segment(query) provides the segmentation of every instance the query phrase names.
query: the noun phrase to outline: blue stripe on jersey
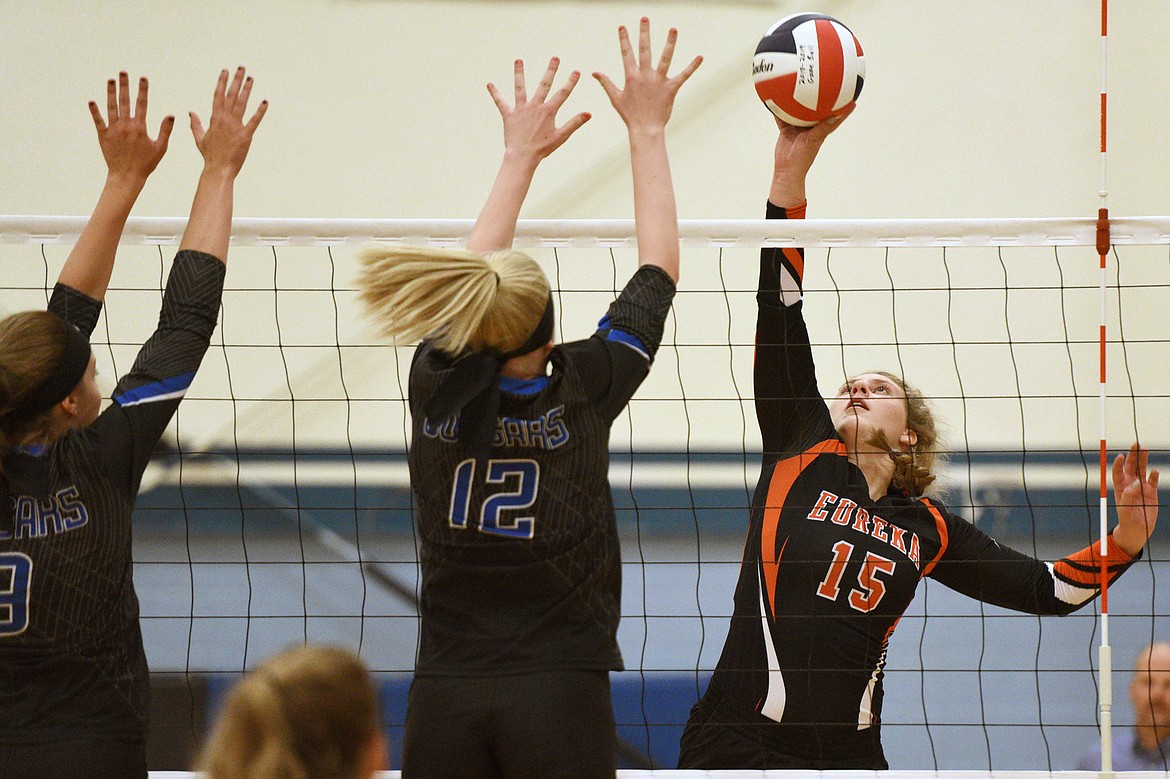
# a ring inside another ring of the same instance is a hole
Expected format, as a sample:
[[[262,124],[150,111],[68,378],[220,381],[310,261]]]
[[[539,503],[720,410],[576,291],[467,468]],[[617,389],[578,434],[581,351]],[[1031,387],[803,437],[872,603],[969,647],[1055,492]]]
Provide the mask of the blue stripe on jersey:
[[[183,396],[191,384],[195,375],[194,371],[131,389],[113,398],[114,402],[123,407],[136,405],[170,399]]]
[[[501,391],[515,395],[534,395],[545,389],[549,383],[549,379],[546,375],[532,379],[525,380],[504,376],[499,377],[499,387]]]
[[[606,334],[606,340],[621,343],[632,348],[648,360],[650,359],[650,354],[642,342],[635,336],[622,330],[612,329]]]
[[[605,340],[621,343],[632,348],[643,356],[650,361],[651,356],[643,343],[635,336],[625,331],[611,327],[611,317],[607,314],[598,322],[598,331],[606,331]]]

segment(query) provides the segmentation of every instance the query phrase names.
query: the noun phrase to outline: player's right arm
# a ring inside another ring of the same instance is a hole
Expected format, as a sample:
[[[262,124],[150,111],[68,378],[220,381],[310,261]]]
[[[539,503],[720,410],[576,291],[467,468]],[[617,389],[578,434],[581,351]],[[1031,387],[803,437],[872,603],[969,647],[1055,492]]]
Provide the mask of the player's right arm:
[[[48,308],[89,336],[94,329],[113,269],[117,247],[127,219],[148,178],[164,156],[174,122],[173,115],[162,120],[157,139],[151,139],[147,130],[148,80],[140,77],[135,107],[131,110],[129,75],[123,72],[107,82],[107,120],[94,100],[88,104],[95,126],[100,148],[107,167],[107,177],[95,208],[61,270]]]
[[[591,117],[588,113],[578,113],[560,127],[556,127],[556,113],[568,98],[579,79],[580,73],[574,70],[560,89],[549,97],[560,59],[553,57],[531,98],[526,93],[523,60],[514,61],[514,104],[510,106],[493,83],[488,83],[487,88],[503,119],[505,152],[493,186],[468,239],[468,250],[483,254],[512,247],[519,213],[539,163],[558,148]]]
[[[827,416],[817,385],[808,334],[802,315],[804,256],[803,248],[764,248],[761,252],[755,349],[754,382],[757,416],[761,429],[764,452],[774,453],[802,448],[815,442],[804,438],[817,437],[807,426],[812,420]],[[823,142],[848,114],[827,120],[807,128],[798,128],[776,120],[779,127],[767,213],[769,219],[804,219],[806,205],[805,180]]]

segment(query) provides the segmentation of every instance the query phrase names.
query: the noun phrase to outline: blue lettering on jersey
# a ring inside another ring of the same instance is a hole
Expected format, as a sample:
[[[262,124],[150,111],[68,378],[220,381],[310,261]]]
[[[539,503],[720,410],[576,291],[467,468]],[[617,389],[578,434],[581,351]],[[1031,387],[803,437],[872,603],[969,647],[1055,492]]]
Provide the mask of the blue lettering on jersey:
[[[521,447],[554,450],[565,444],[570,438],[569,430],[563,419],[564,405],[547,411],[536,419],[528,419],[508,417],[501,417],[498,421],[493,441],[493,446],[502,447]]]
[[[44,499],[26,495],[15,496],[12,500],[14,523],[14,534],[0,533],[0,539],[44,538],[50,535],[57,535],[80,528],[88,523],[88,512],[84,504],[80,499],[77,488],[71,485],[58,491]]]
[[[453,443],[457,442],[458,426],[459,416],[455,415],[443,421],[441,425],[437,426],[432,423],[428,418],[424,418],[422,428],[423,434],[429,438],[437,438],[446,443]]]
[[[496,447],[521,447],[553,450],[562,446],[570,440],[570,432],[563,418],[564,405],[553,408],[535,419],[528,419],[504,416],[498,419],[492,445]],[[459,416],[455,415],[437,426],[425,417],[422,426],[422,432],[426,437],[440,440],[445,443],[456,443],[458,439]]]
[[[890,523],[886,520],[870,513],[851,499],[841,497],[823,489],[805,519],[821,522],[827,520],[842,526],[851,525],[853,530],[872,537],[889,545],[909,558],[916,568],[920,570],[920,543],[916,533],[910,533],[910,542],[908,547],[906,541],[907,531]]]

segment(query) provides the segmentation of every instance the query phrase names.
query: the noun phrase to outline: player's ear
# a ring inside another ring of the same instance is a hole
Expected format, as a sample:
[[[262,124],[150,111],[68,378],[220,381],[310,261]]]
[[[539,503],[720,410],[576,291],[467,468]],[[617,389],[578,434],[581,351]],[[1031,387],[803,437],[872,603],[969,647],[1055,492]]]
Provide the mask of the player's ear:
[[[899,441],[900,445],[904,448],[909,448],[914,446],[917,444],[918,436],[917,432],[909,429],[908,429],[900,436]]]

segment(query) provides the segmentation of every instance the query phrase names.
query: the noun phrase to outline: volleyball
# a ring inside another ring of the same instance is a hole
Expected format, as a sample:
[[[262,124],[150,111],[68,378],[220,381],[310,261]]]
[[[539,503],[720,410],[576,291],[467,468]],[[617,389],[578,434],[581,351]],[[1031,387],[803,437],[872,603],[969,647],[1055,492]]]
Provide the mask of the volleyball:
[[[865,63],[861,44],[845,25],[830,16],[816,13],[798,13],[782,19],[771,27],[756,48],[753,66],[753,78],[757,94],[772,113],[786,123],[797,126],[809,126],[846,110],[860,95],[864,83]]]

